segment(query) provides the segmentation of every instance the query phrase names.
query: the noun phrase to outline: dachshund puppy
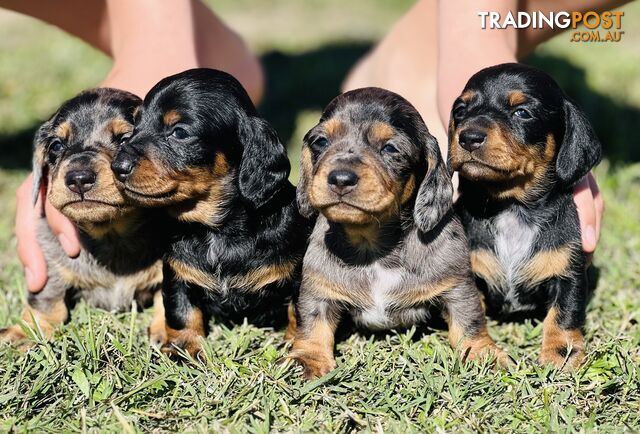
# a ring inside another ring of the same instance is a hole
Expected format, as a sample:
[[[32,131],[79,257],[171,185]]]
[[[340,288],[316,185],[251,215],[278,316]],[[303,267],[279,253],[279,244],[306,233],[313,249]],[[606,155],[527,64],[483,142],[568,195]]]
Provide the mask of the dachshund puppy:
[[[163,79],[150,91],[144,101],[132,136],[116,157],[112,165],[126,195],[140,207],[163,207],[174,221],[168,232],[170,246],[164,260],[163,291],[167,325],[167,339],[162,350],[171,355],[180,347],[195,356],[201,349],[200,336],[206,335],[210,317],[225,323],[238,323],[246,319],[259,326],[272,326],[286,322],[288,301],[299,284],[301,263],[311,224],[298,213],[295,201],[295,189],[288,180],[290,167],[285,148],[271,126],[259,116],[245,91],[236,79],[224,72],[208,69],[194,69]]]
[[[319,123],[306,134],[302,151],[301,178],[297,192],[299,208],[308,217],[320,212],[304,258],[302,283],[295,307],[297,330],[290,356],[303,364],[306,377],[322,376],[334,368],[334,334],[342,315],[349,313],[357,325],[379,330],[418,324],[427,321],[431,305],[443,306],[449,326],[449,342],[471,359],[487,351],[504,363],[508,356],[497,348],[487,333],[480,295],[473,281],[464,231],[452,208],[452,184],[435,139],[414,107],[400,96],[380,88],[365,88],[344,93],[333,100],[324,111]]]
[[[577,106],[569,100],[552,78],[539,70],[520,64],[504,64],[482,70],[473,76],[453,106],[449,131],[449,163],[453,169],[459,171],[461,198],[458,208],[470,242],[472,268],[484,293],[489,313],[501,317],[545,315],[540,362],[572,367],[579,365],[584,353],[582,328],[584,324],[587,295],[585,267],[586,258],[581,248],[581,237],[577,211],[572,196],[573,187],[601,158],[601,146],[589,122]]]
[[[148,214],[129,205],[117,187],[110,167],[111,161],[121,142],[133,130],[133,114],[142,101],[128,92],[112,89],[94,89],[82,93],[63,104],[53,117],[43,124],[36,133],[34,144],[33,175],[33,197],[35,203],[43,187],[51,204],[77,225],[82,249],[78,258],[68,258],[43,216],[39,221],[38,236],[48,266],[48,280],[43,291],[28,294],[28,304],[24,309],[23,320],[33,327],[35,319],[45,336],[50,337],[54,327],[68,320],[70,307],[81,297],[94,306],[109,310],[121,311],[130,308],[134,298],[143,308],[155,299],[156,309],[150,333],[164,335],[164,316],[160,297],[161,265],[158,246],[153,242],[155,229],[149,221]],[[0,340],[13,342],[27,337],[21,327],[16,325],[0,331]]]

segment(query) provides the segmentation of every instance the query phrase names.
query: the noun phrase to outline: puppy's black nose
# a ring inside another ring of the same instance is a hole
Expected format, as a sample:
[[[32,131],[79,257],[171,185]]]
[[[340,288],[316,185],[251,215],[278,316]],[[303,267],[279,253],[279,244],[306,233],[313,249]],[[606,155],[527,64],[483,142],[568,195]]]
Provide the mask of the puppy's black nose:
[[[487,135],[484,131],[479,130],[475,129],[465,129],[459,133],[459,143],[461,147],[471,152],[481,147],[485,143]]]
[[[334,170],[329,173],[328,178],[328,183],[332,191],[340,195],[344,195],[348,193],[354,189],[357,184],[359,179],[357,175],[353,172],[348,170]]]
[[[123,152],[119,152],[114,160],[112,161],[111,168],[115,175],[121,182],[125,182],[128,177],[132,172],[135,165],[135,160],[129,155]]]
[[[81,195],[82,196],[94,186],[96,179],[96,175],[94,172],[86,170],[75,170],[67,173],[65,177],[65,183],[69,189],[73,192]]]

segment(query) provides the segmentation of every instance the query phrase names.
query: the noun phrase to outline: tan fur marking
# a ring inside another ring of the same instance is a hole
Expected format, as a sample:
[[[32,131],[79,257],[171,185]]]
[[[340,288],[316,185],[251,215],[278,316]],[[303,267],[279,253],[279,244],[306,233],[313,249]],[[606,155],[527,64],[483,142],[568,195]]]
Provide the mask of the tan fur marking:
[[[112,157],[105,152],[101,152],[92,157],[88,166],[96,175],[96,181],[93,188],[83,195],[84,201],[80,202],[80,196],[67,188],[65,181],[65,176],[68,171],[79,169],[78,164],[72,160],[63,161],[50,176],[49,189],[47,196],[52,205],[79,226],[97,239],[99,239],[116,228],[121,229],[130,222],[129,217],[133,217],[135,213],[129,216],[132,208],[126,204],[123,193],[116,185],[113,173],[110,167]]]
[[[376,121],[370,126],[369,131],[369,137],[370,141],[375,142],[385,142],[390,139],[395,135],[395,129],[390,125],[388,123]]]
[[[553,277],[558,277],[565,276],[570,272],[569,267],[571,263],[572,251],[571,246],[567,245],[556,249],[536,253],[528,262],[522,271],[521,275],[525,282],[532,286],[543,281]]]
[[[304,366],[304,374],[305,378],[309,379],[322,376],[333,370],[336,366],[335,360],[333,354],[334,344],[335,326],[323,319],[317,319],[307,334],[303,336],[299,332],[294,341],[289,357],[298,361]]]
[[[153,316],[148,331],[150,343],[159,348],[167,342],[167,336],[165,315],[165,311],[163,303],[162,291],[156,291],[153,300]]]
[[[400,202],[403,206],[412,197],[415,191],[416,184],[416,180],[414,175],[412,173],[404,186],[403,192],[400,199]]]
[[[464,103],[469,103],[471,100],[476,94],[476,92],[471,90],[468,90],[463,93],[462,93],[460,97],[462,101],[466,102]]]
[[[461,355],[466,356],[466,360],[472,360],[484,357],[491,357],[500,366],[507,366],[512,364],[508,354],[498,347],[489,335],[485,327],[475,336],[465,336],[464,332],[461,326],[447,317],[449,325],[449,331],[448,338],[451,346],[457,349]]]
[[[455,124],[453,116],[451,116],[449,121],[448,132],[449,143],[447,156],[443,156],[448,164],[456,171],[460,169],[460,165],[464,162],[460,155],[461,149],[458,141],[459,135],[459,131],[454,128]]]
[[[40,143],[38,143],[35,148],[34,151],[34,159],[35,163],[38,167],[42,167],[44,164],[44,148],[45,148],[44,144]],[[45,181],[44,178],[43,181]]]
[[[45,338],[50,339],[56,327],[64,323],[68,318],[68,309],[63,299],[51,301],[46,311],[37,310],[29,306],[25,306],[22,315],[22,319],[31,329],[37,329],[34,319],[37,323]],[[19,325],[14,325],[0,331],[0,342],[12,343],[24,340],[28,337]],[[22,349],[28,349],[28,346]]]
[[[305,270],[303,273],[303,283],[304,287],[313,292],[316,296],[321,297],[327,300],[341,301],[360,306],[373,303],[368,291],[360,291],[355,288],[348,289],[334,282],[322,274],[315,271]]]
[[[306,146],[302,149],[301,156],[301,165],[302,173],[306,178],[306,179],[310,181],[312,176],[313,166],[311,154],[311,150]]]
[[[56,266],[58,273],[62,279],[68,286],[73,287],[88,289],[93,289],[99,286],[101,282],[98,281],[98,280],[79,275],[73,270],[64,266],[60,264]]]
[[[399,294],[393,294],[391,303],[399,307],[411,307],[426,302],[435,298],[447,291],[462,283],[459,278],[450,277],[436,282],[431,282],[422,286],[408,290],[404,290]]]
[[[332,118],[325,121],[324,126],[325,131],[328,136],[332,136],[337,135],[342,133],[346,127],[340,119]]]
[[[295,312],[295,308],[293,302],[290,302],[288,308],[288,323],[287,328],[285,332],[284,339],[288,342],[292,342],[296,336],[297,330],[297,320]]]
[[[170,205],[169,211],[175,218],[187,222],[197,222],[213,226],[218,225],[226,210],[226,206],[230,166],[223,154],[218,154],[213,167],[201,168],[190,168],[180,172],[167,173],[165,168],[148,159],[142,159],[130,178],[128,188],[143,194],[153,196],[166,196],[154,198],[139,198],[135,199],[141,204]]]
[[[78,274],[76,271],[59,264],[56,265],[57,272],[65,283],[69,286],[85,289],[94,289],[100,287],[109,287],[117,285],[122,287],[141,288],[150,288],[156,286],[162,282],[162,272],[161,263],[157,262],[152,266],[133,274],[122,276],[112,276],[111,281],[105,281],[104,278],[94,278],[91,274],[87,275]]]
[[[360,226],[356,225],[344,225],[343,228],[351,245],[364,249],[374,250],[378,248],[379,225],[373,224]]]
[[[210,189],[204,193],[204,197],[198,199],[194,207],[187,211],[177,213],[177,217],[180,221],[191,222],[199,222],[205,224],[216,225],[221,219],[225,212],[227,184],[223,181],[230,170],[230,166],[223,154],[218,154],[214,164],[213,171],[202,173],[198,170],[194,171],[193,177],[200,177],[200,181],[191,186],[192,191],[196,192],[207,188],[199,183],[207,181]],[[194,194],[183,189],[183,194],[186,195]]]
[[[580,366],[584,359],[584,338],[581,330],[577,329],[564,329],[560,328],[557,322],[557,310],[552,306],[545,318],[543,325],[542,349],[540,357],[540,362],[544,364],[552,364],[559,368],[571,369]],[[571,350],[571,354],[568,359],[559,352],[563,351],[567,351]]]
[[[110,122],[109,127],[110,132],[114,135],[122,135],[131,132],[133,129],[133,125],[129,122],[124,119],[115,119]]]
[[[510,92],[508,96],[508,102],[511,107],[516,106],[525,103],[527,100],[526,94],[525,96],[523,92],[516,90],[511,92]]]
[[[169,259],[168,264],[176,274],[176,277],[184,282],[193,283],[202,287],[211,289],[219,287],[219,282],[212,276],[207,273],[179,260]]]
[[[166,327],[167,343],[161,350],[168,355],[175,355],[177,352],[175,347],[181,348],[188,352],[191,356],[196,357],[202,350],[202,346],[200,342],[200,337],[205,337],[205,327],[203,315],[200,309],[193,307],[185,322],[185,327],[179,330],[171,328],[167,323]]]
[[[502,266],[494,253],[486,249],[480,249],[471,251],[470,256],[471,262],[471,266],[473,273],[481,277],[490,287],[499,288],[503,286],[506,278]]]
[[[397,183],[392,182],[385,169],[380,167],[370,155],[364,154],[360,156],[362,163],[352,167],[359,179],[356,189],[344,197],[342,201],[357,206],[355,207],[344,204],[338,204],[339,199],[336,194],[332,192],[327,183],[328,176],[330,172],[340,166],[335,163],[330,149],[322,159],[308,189],[310,204],[315,208],[320,210],[329,220],[348,225],[355,225],[362,226],[387,221],[390,216],[398,214],[400,207],[400,197],[402,193],[402,186]]]
[[[250,271],[246,275],[228,277],[226,281],[226,286],[233,288],[252,290],[258,290],[272,283],[289,279],[295,269],[296,263],[293,261],[281,264],[271,264],[262,266]],[[179,260],[172,259],[168,262],[178,278],[186,282],[193,283],[205,288],[212,290],[220,290],[221,284],[218,278],[208,273]]]
[[[177,110],[168,110],[163,116],[163,121],[165,125],[170,126],[175,124],[179,122],[182,118],[180,114],[179,114]]]
[[[54,133],[58,137],[66,140],[70,138],[72,134],[72,126],[70,122],[69,121],[65,121],[58,125],[55,130]]]
[[[272,264],[258,267],[243,276],[239,276],[235,281],[238,282],[232,286],[243,288],[250,288],[254,290],[260,289],[268,285],[273,283],[290,279],[296,267],[296,262],[293,261],[282,264]]]
[[[556,148],[556,144],[553,136],[549,134],[544,148],[541,153],[538,146],[519,143],[515,137],[498,125],[488,129],[486,143],[480,150],[474,151],[472,158],[469,152],[461,148],[458,142],[459,130],[455,133],[452,141],[450,157],[454,170],[461,170],[463,176],[473,180],[486,181],[493,181],[487,185],[488,193],[499,199],[506,199],[513,198],[525,204],[536,189],[547,181],[549,165],[552,163]],[[472,173],[466,173],[464,163],[472,160],[487,163],[492,167],[499,170],[483,169],[477,169]]]
[[[118,216],[111,221],[96,223],[82,223],[78,225],[95,240],[99,240],[110,234],[116,234],[124,237],[129,232],[136,221],[136,217],[135,213],[127,213],[124,215]]]

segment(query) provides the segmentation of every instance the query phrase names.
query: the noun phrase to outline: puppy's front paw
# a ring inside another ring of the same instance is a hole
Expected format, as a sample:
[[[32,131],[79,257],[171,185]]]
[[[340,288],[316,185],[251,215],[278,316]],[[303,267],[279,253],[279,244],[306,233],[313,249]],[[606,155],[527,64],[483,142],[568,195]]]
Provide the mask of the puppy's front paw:
[[[319,378],[327,374],[336,368],[336,362],[332,355],[327,355],[323,353],[316,351],[297,350],[293,349],[288,357],[301,363],[304,369],[304,374],[305,379]]]
[[[151,345],[156,348],[160,348],[164,346],[168,341],[168,337],[164,321],[160,322],[156,322],[154,318],[148,329],[148,334],[149,340]]]
[[[560,369],[571,369],[579,367],[585,359],[584,346],[584,337],[580,328],[563,328],[558,325],[556,320],[557,316],[557,312],[553,307],[545,319],[543,326],[542,349],[539,361],[543,364],[550,364],[555,366]]]
[[[26,340],[27,336],[24,332],[21,327],[17,325],[14,325],[9,327],[0,329],[0,342],[5,343],[12,344],[21,341]]]
[[[171,358],[175,359],[179,357],[179,350],[183,350],[190,354],[193,358],[198,359],[198,356],[202,353],[203,349],[200,338],[202,336],[190,329],[175,330],[167,326],[165,328],[165,336],[163,339],[158,332],[156,338],[161,340],[164,339],[164,344],[159,348],[162,352]]]
[[[491,342],[481,346],[471,346],[466,349],[463,354],[469,360],[479,359],[484,357],[488,357],[495,361],[496,365],[502,367],[508,367],[513,365],[513,361],[509,354],[500,348],[495,343]]]
[[[553,365],[559,369],[565,369],[565,370],[578,368],[583,362],[585,358],[585,354],[584,349],[580,346],[574,346],[563,344],[556,346],[543,346],[539,360],[541,364],[546,364]]]
[[[179,350],[183,350],[190,354],[194,359],[198,359],[203,350],[203,348],[198,337],[184,337],[172,340],[168,340],[159,348],[164,354],[173,359],[178,359],[180,354]]]

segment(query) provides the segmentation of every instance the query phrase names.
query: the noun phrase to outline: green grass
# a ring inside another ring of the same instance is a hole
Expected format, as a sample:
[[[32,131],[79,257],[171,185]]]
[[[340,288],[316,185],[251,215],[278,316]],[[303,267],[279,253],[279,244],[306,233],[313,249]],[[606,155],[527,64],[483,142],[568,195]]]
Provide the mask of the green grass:
[[[0,432],[11,431],[249,431],[343,431],[351,429],[376,432],[465,431],[619,432],[640,430],[640,226],[640,157],[636,130],[640,111],[640,34],[633,32],[639,22],[640,3],[627,6],[625,42],[604,47],[570,44],[566,36],[559,36],[539,49],[529,61],[547,68],[587,110],[605,144],[606,161],[596,171],[607,205],[602,238],[595,261],[600,273],[597,291],[589,306],[587,326],[588,360],[583,367],[571,374],[536,365],[542,331],[539,323],[491,324],[491,335],[521,363],[506,372],[481,364],[460,364],[440,330],[420,337],[409,331],[373,338],[353,334],[337,346],[338,369],[318,382],[301,382],[299,369],[282,364],[282,332],[242,326],[230,330],[216,326],[206,341],[204,362],[172,363],[146,344],[145,331],[150,312],[114,315],[79,304],[70,323],[59,329],[52,343],[40,340],[36,348],[24,354],[10,347],[0,347]],[[336,92],[346,70],[410,3],[381,2],[313,1],[312,7],[285,1],[227,1],[218,6],[221,13],[243,32],[261,53],[272,78],[263,110],[289,143],[294,164],[302,135],[316,121],[320,109]],[[18,321],[25,292],[12,232],[16,189],[28,169],[30,133],[64,98],[99,82],[110,66],[106,58],[54,29],[13,15],[0,14],[0,115],[4,121],[0,124],[0,326]],[[363,18],[354,25],[350,17]]]

